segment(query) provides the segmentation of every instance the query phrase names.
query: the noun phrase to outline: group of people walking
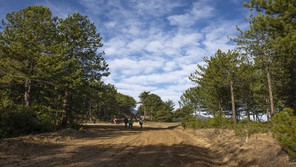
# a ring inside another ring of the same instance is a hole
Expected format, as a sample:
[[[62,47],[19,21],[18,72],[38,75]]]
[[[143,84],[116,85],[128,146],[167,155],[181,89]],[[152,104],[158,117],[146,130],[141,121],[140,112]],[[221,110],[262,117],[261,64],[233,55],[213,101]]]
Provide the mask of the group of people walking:
[[[132,116],[130,119],[126,118],[124,120],[125,128],[127,128],[127,124],[130,129],[134,128],[133,127],[134,120]],[[141,118],[139,121],[140,128],[142,128],[143,124],[143,120]]]

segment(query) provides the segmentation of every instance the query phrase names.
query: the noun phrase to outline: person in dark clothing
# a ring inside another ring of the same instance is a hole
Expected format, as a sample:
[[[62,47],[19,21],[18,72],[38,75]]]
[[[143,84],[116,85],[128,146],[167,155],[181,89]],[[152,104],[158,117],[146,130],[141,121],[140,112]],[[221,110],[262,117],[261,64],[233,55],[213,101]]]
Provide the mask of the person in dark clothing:
[[[133,118],[131,118],[128,120],[129,126],[129,128],[132,129],[133,125]]]
[[[141,118],[139,121],[140,128],[142,128],[143,122],[143,120]]]
[[[125,128],[127,128],[127,126],[128,122],[129,122],[127,118],[124,119]]]

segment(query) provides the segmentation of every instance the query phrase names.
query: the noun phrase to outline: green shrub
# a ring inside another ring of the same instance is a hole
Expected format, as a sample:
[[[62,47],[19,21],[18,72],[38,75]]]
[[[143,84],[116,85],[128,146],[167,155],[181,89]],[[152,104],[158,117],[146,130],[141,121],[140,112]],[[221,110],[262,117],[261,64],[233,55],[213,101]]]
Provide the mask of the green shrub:
[[[182,127],[186,128],[190,128],[189,123],[190,122],[195,120],[192,119],[195,119],[191,116],[187,116],[183,118],[181,124]]]
[[[52,116],[46,113],[38,113],[37,118],[37,125],[38,127],[34,130],[39,133],[44,132],[54,131],[55,129],[55,127],[53,121],[54,123]]]
[[[0,130],[0,135],[2,138],[5,137],[10,137],[17,136],[34,133],[40,133],[44,132],[53,131],[54,129],[54,125],[52,120],[53,120],[50,115],[45,113],[46,112],[38,112],[21,107],[20,107],[15,111],[11,111],[3,113],[1,113],[0,124],[1,125]]]
[[[183,118],[181,123],[181,127],[182,126],[185,128],[197,129],[198,127],[199,119],[196,118],[192,116],[187,116]]]
[[[156,115],[156,119],[157,121],[166,122],[172,122],[173,118],[173,114],[168,110],[161,110],[157,111]]]
[[[216,113],[215,117],[208,120],[208,126],[212,128],[219,128],[223,129],[228,128],[232,128],[233,124],[232,120],[227,118],[225,118],[222,116],[222,112],[217,112],[219,113]]]
[[[266,133],[271,131],[272,125],[271,123],[264,123],[251,121],[243,120],[239,121],[237,125],[235,127],[233,124],[233,120],[222,116],[222,113],[218,112],[215,116],[216,117],[206,120],[204,120],[198,119],[192,116],[184,118],[181,124],[184,128],[200,129],[207,128],[228,129],[234,129],[236,135],[242,137],[249,137],[254,134],[259,133]]]
[[[194,129],[200,129],[207,128],[208,127],[207,122],[206,120],[196,119],[193,120],[189,122],[189,126]]]
[[[16,112],[9,112],[7,118],[6,123],[7,121],[7,130],[8,136],[15,136],[27,134],[32,133],[33,129],[35,129],[36,123],[36,116],[33,112],[25,111],[20,111]]]
[[[6,136],[7,136],[7,130],[8,132],[7,127],[7,123],[6,122],[7,118],[7,114],[3,112],[1,112],[0,115],[0,137],[2,138]]]
[[[269,132],[271,128],[271,124],[269,123],[265,123],[250,121],[242,121],[238,123],[237,126],[234,127],[235,133],[237,136],[244,137],[249,137],[254,134],[259,133],[265,133]]]
[[[272,117],[273,129],[272,128],[274,137],[279,141],[285,151],[294,158],[296,158],[296,116],[294,115],[293,114],[293,110],[289,108],[287,108],[274,115],[273,119]]]
[[[232,126],[232,121],[233,120],[222,117],[222,114],[215,114],[217,115],[213,118],[207,120],[201,119],[196,118],[192,116],[188,117],[185,117],[182,122],[181,125],[186,128],[186,127],[194,129],[211,128],[223,128],[223,129],[227,128],[231,128]]]

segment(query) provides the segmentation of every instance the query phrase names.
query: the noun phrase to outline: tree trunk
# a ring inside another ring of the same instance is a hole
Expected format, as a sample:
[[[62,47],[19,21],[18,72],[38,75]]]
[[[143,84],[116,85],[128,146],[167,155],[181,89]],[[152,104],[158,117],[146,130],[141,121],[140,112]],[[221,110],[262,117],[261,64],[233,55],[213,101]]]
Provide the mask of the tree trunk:
[[[30,98],[31,84],[31,79],[29,78],[27,78],[25,82],[25,90],[24,97],[25,107],[28,108],[31,104]]]
[[[247,107],[247,117],[248,121],[251,121],[250,116],[250,111]]]
[[[233,88],[233,81],[231,81],[230,86],[231,95],[232,109],[232,116],[234,125],[238,124],[237,123],[236,116],[235,101],[234,93]]]
[[[274,106],[273,97],[272,86],[270,72],[268,66],[266,69],[267,76],[268,86],[269,95],[270,111],[270,115],[267,116],[270,117],[274,115]]]
[[[252,120],[250,118],[250,109],[248,103],[246,105],[246,112],[248,121]]]
[[[69,91],[66,89],[64,92],[63,104],[63,108],[62,121],[62,127],[65,128],[66,128],[69,121],[68,105],[68,101]]]
[[[256,118],[254,111],[252,115],[254,121],[257,121]]]
[[[223,112],[223,108],[221,103],[223,102],[221,101],[220,100],[218,106],[219,104],[219,108],[220,112],[224,113]],[[215,115],[215,114],[214,113],[214,115]]]
[[[260,113],[256,113],[256,121],[260,122],[259,116],[257,115]]]

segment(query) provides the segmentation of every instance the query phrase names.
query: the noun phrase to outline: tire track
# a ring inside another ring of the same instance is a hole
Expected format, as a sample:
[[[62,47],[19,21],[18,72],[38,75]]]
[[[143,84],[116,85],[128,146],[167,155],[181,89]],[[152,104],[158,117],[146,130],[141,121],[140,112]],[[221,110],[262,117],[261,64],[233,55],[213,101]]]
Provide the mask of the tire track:
[[[132,130],[125,129],[119,126],[103,125],[94,126],[89,129],[89,134],[80,138],[74,138],[59,142],[59,147],[52,143],[48,142],[52,147],[37,146],[43,149],[36,153],[32,152],[27,156],[24,148],[23,153],[18,155],[18,160],[8,159],[7,166],[64,166],[68,167],[77,166],[95,167],[97,166],[112,167],[117,166],[128,167],[132,166],[147,167],[153,166],[169,167],[173,166],[188,167],[195,166],[199,167],[230,166],[234,166],[238,164],[233,161],[226,159],[222,152],[217,149],[207,140],[203,136],[199,137],[189,131],[173,126],[159,123],[149,127],[149,123],[142,129],[136,127]],[[49,135],[48,138],[53,137]]]

